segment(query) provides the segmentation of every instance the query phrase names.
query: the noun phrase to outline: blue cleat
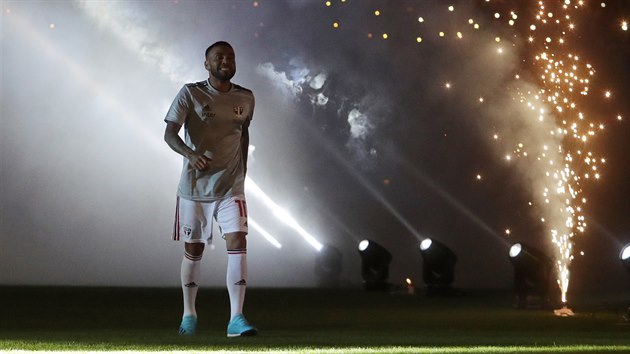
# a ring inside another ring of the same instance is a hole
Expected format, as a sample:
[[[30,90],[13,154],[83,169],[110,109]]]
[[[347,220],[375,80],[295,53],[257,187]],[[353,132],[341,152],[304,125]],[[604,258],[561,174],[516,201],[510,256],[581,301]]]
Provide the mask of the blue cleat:
[[[188,315],[184,316],[180,325],[179,331],[179,335],[184,336],[191,336],[195,335],[197,320],[196,316]]]
[[[242,314],[237,314],[229,323],[227,329],[227,337],[250,336],[255,336],[258,331],[255,327],[251,326]]]

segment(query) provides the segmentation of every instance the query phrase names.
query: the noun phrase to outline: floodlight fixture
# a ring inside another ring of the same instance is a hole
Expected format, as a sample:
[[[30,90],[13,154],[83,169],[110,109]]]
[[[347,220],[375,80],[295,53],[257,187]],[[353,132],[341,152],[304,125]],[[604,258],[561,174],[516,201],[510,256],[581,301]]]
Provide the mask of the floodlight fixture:
[[[620,260],[628,273],[630,273],[630,244],[626,244],[622,249],[619,255]],[[630,307],[629,307],[623,317],[625,319],[626,323],[630,322]]]
[[[619,256],[622,263],[625,269],[630,273],[630,244],[626,244],[622,249]]]
[[[320,252],[318,252],[315,262],[315,273],[318,286],[323,287],[335,287],[339,286],[340,279],[342,268],[342,254],[340,250],[329,244],[324,244]]]
[[[427,286],[427,296],[448,296],[455,295],[457,292],[452,289],[451,285],[454,280],[455,266],[457,259],[456,255],[449,247],[434,239],[426,238],[421,241],[419,246],[423,261],[423,280]]]
[[[512,245],[509,250],[508,254],[514,270],[514,288],[516,299],[516,307],[523,308],[536,303],[544,307],[549,301],[550,296],[549,292],[552,279],[553,261],[541,251],[529,245],[520,242]]]
[[[389,274],[389,264],[391,263],[392,257],[391,253],[382,246],[371,240],[364,240],[359,243],[358,248],[362,263],[361,272],[363,281],[364,289],[368,291],[387,291],[391,285],[387,282]]]

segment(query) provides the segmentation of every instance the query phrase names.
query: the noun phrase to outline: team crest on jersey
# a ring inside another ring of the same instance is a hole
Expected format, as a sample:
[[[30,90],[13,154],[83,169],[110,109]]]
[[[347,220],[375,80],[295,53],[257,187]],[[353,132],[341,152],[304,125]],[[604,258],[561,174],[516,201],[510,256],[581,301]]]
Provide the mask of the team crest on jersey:
[[[202,107],[202,113],[201,111],[202,118],[206,119],[210,119],[215,117],[216,115],[217,114],[213,112],[211,107],[207,104]]]
[[[243,118],[242,117],[242,115],[244,111],[244,107],[239,106],[235,106],[234,108],[233,106],[233,110],[236,115],[237,119]]]
[[[190,237],[190,236],[192,232],[192,228],[188,226],[183,226],[182,228],[183,232],[186,237]]]

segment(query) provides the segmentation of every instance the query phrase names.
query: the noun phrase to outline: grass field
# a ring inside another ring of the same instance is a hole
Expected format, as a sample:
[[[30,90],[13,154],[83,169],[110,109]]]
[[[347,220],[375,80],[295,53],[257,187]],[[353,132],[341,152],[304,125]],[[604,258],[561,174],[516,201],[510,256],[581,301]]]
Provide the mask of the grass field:
[[[229,315],[228,298],[225,289],[201,288],[198,300],[199,323],[197,337],[185,338],[176,335],[180,317],[180,289],[130,288],[27,287],[0,287],[0,351],[107,351],[232,352],[408,353],[487,353],[496,352],[533,353],[630,352],[630,325],[623,317],[630,303],[627,294],[576,296],[573,306],[575,317],[556,317],[551,310],[518,310],[512,308],[512,295],[507,292],[472,292],[456,298],[428,298],[424,296],[365,292],[357,289],[324,290],[320,289],[249,289],[245,311],[249,320],[259,328],[260,335],[249,338],[226,338],[225,329]]]

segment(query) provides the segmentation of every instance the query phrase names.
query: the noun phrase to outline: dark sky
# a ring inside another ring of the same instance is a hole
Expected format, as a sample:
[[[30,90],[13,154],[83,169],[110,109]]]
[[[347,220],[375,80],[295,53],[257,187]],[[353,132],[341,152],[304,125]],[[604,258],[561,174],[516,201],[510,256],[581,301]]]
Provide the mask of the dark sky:
[[[343,277],[351,284],[360,284],[357,242],[367,237],[380,243],[394,254],[390,281],[401,284],[407,276],[422,282],[418,240],[430,236],[448,245],[458,256],[456,287],[510,288],[512,271],[506,255],[510,243],[525,241],[553,254],[549,228],[538,219],[552,220],[555,208],[539,205],[542,166],[526,157],[504,160],[521,142],[536,151],[548,138],[548,128],[561,125],[562,115],[550,115],[542,126],[518,98],[543,86],[534,57],[544,45],[543,36],[557,34],[559,26],[537,26],[533,45],[527,41],[538,8],[519,1],[332,1],[329,7],[322,1],[177,1],[145,2],[4,1],[2,17],[1,241],[0,266],[11,271],[0,275],[0,284],[177,285],[181,246],[169,241],[180,161],[162,142],[163,116],[181,84],[204,79],[203,52],[210,43],[225,38],[237,51],[238,73],[234,81],[254,90],[257,102],[252,131],[253,152],[248,175],[313,236],[342,250],[344,257]],[[629,33],[621,29],[621,21],[630,19],[630,3],[622,0],[597,2],[570,11],[575,28],[567,33],[565,47],[551,46],[559,54],[574,53],[595,69],[588,94],[575,102],[591,122],[606,124],[587,147],[595,154],[606,158],[599,181],[582,183],[587,230],[574,238],[572,289],[627,288],[628,278],[617,258],[622,245],[630,241],[630,67]],[[253,231],[249,233],[253,286],[310,286],[315,283],[312,269],[317,252],[290,228],[279,222],[260,199],[249,193],[250,215],[283,245],[278,250]],[[221,239],[205,258],[204,278],[207,285],[223,284],[225,258]],[[508,23],[511,10],[517,15],[513,27]],[[548,4],[558,17],[553,1]]]

